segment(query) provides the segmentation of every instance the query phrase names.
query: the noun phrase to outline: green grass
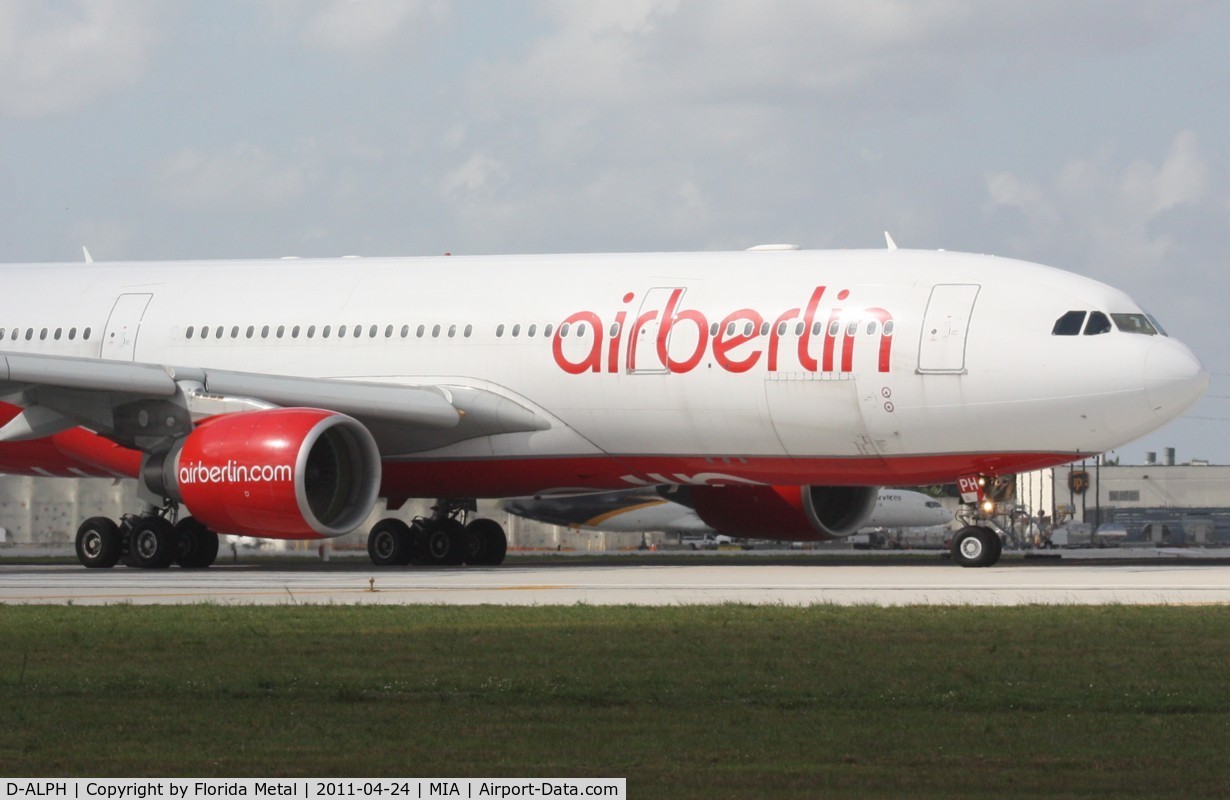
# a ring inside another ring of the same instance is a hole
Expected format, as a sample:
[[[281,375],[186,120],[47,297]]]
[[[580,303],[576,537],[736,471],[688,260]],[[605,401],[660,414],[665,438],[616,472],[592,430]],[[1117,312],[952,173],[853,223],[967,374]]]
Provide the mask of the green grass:
[[[618,607],[30,607],[0,606],[0,776],[627,776],[629,797],[1223,797],[1228,792],[1230,725],[1230,608],[1056,608]]]

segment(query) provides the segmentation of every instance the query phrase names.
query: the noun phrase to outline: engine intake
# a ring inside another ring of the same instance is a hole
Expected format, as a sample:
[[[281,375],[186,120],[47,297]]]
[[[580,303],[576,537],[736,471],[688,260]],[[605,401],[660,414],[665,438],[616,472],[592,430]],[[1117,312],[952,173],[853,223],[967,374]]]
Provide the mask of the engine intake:
[[[142,476],[149,489],[183,503],[197,519],[217,532],[277,538],[308,538],[340,536],[356,528],[370,513],[378,494],[381,466],[376,442],[364,426],[351,417],[326,410],[303,408],[285,408],[220,415],[204,421],[164,458],[148,462]]]
[[[789,541],[823,541],[851,536],[866,524],[874,513],[879,487],[848,486],[729,486],[725,487],[691,487],[688,492],[688,501],[703,521],[717,532],[731,536]]]

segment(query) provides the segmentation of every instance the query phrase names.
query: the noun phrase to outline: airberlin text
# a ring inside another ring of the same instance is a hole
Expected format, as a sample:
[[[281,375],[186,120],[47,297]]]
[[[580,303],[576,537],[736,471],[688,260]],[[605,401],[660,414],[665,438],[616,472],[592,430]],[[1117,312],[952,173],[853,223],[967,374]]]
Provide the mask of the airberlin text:
[[[661,308],[643,307],[631,323],[628,316],[637,295],[630,291],[623,296],[623,306],[609,321],[590,309],[576,312],[563,320],[553,334],[552,351],[555,363],[568,374],[650,371],[686,373],[696,369],[708,355],[715,366],[730,373],[744,373],[761,364],[769,371],[782,370],[825,373],[853,371],[856,337],[878,334],[877,371],[889,373],[894,323],[890,312],[883,308],[850,309],[837,305],[821,310],[827,287],[816,286],[806,304],[783,310],[774,317],[749,307],[732,310],[714,324],[703,311],[683,307],[684,288],[671,289]],[[783,341],[791,331],[797,332],[797,347],[783,346]],[[839,305],[849,298],[850,291],[843,289],[834,295]],[[568,332],[585,343],[569,346]]]
[[[177,473],[178,480],[181,485],[187,484],[226,483],[263,483],[288,482],[293,479],[293,467],[287,464],[275,465],[243,465],[231,460],[224,464],[209,464],[198,461],[180,464]]]

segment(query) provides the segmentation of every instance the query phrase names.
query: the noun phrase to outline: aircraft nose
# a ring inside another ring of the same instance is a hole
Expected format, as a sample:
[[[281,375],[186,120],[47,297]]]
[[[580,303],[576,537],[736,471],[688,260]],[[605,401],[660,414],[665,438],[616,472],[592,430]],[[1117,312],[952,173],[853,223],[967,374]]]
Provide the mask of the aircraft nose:
[[[1171,418],[1176,417],[1188,409],[1204,394],[1209,384],[1209,375],[1200,361],[1185,345],[1172,339],[1159,339],[1148,352],[1145,367],[1145,390],[1152,409],[1155,413]]]

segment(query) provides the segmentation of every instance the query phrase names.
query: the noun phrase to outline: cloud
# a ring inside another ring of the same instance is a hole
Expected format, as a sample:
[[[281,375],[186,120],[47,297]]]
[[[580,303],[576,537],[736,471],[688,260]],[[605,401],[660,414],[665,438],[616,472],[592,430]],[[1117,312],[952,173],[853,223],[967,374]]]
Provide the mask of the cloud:
[[[215,153],[203,153],[195,149],[185,149],[161,161],[155,168],[151,187],[158,197],[175,205],[195,210],[220,211],[260,210],[283,207],[305,195],[311,186],[319,181],[316,148],[309,141],[293,148],[287,153],[276,156],[253,144],[240,143]]]
[[[1172,256],[1177,243],[1162,224],[1178,209],[1198,207],[1208,199],[1214,176],[1196,134],[1187,130],[1178,132],[1157,164],[1140,158],[1124,164],[1109,144],[1092,156],[1072,158],[1048,179],[1039,182],[1006,171],[986,174],[987,210],[992,216],[1006,209],[1017,216],[1015,236],[1019,245],[1025,242],[1078,254],[1092,272],[1106,279],[1122,279],[1126,272],[1140,276],[1154,271]]]
[[[91,102],[136,83],[146,72],[159,36],[155,23],[160,13],[157,4],[123,2],[119,0],[73,0],[69,2],[46,2],[42,0],[6,0],[0,4],[0,114],[23,118],[35,118],[74,111]]]
[[[314,3],[295,2],[286,5],[297,15],[306,15],[301,18],[302,41],[310,47],[330,52],[362,57],[387,50],[395,45],[415,46],[440,28],[448,16],[448,5],[441,0],[328,0]]]

